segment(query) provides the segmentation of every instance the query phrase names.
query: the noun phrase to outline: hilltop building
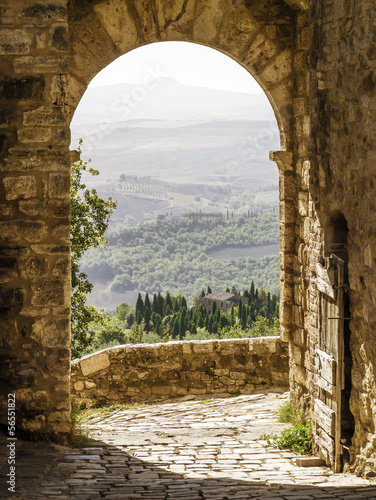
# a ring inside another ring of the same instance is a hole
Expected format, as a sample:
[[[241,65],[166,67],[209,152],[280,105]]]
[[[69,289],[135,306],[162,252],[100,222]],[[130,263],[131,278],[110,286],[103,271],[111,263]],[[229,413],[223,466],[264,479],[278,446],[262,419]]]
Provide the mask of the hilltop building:
[[[234,288],[231,292],[219,291],[215,291],[205,296],[198,299],[196,303],[196,307],[203,303],[208,312],[212,312],[213,304],[215,301],[217,306],[221,311],[226,312],[233,307],[237,307],[239,304],[239,300],[241,300],[242,304],[248,305],[249,301],[248,297],[241,296]]]

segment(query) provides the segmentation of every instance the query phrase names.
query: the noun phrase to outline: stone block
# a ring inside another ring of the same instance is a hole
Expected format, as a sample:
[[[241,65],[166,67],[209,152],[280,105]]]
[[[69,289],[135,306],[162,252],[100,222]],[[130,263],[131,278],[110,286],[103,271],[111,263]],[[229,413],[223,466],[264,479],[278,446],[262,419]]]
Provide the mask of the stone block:
[[[290,50],[286,50],[282,52],[280,52],[277,56],[276,55],[268,65],[262,72],[260,76],[261,81],[267,86],[273,85],[286,79],[291,75],[292,57]]]
[[[25,18],[33,19],[36,21],[47,20],[62,21],[67,20],[68,14],[66,8],[52,3],[44,3],[40,2],[33,5],[26,7],[22,10],[22,17]]]
[[[5,76],[0,76],[0,99],[13,100],[39,100],[43,99],[45,87],[45,80],[43,77],[27,76],[19,77],[17,78]]]
[[[130,13],[127,8],[126,4],[120,3],[116,0],[106,0],[108,1],[97,3],[94,7],[94,9],[101,22],[116,46],[120,49],[121,53],[125,53],[134,48],[137,40],[137,29]]]
[[[99,371],[108,368],[110,365],[110,360],[107,352],[101,352],[96,354],[82,358],[79,363],[81,368],[82,374],[86,376]]]
[[[49,174],[49,183],[48,194],[50,198],[69,198],[70,176],[66,175],[53,173],[54,174]]]
[[[50,199],[42,202],[37,199],[33,199],[31,200],[19,201],[19,208],[20,212],[30,216],[40,216],[48,218],[68,218],[69,216],[70,204],[69,200],[65,201],[60,199]]]
[[[64,51],[64,52],[68,50],[68,33],[67,26],[62,24],[57,24],[59,25],[53,25],[51,28],[51,44],[53,48],[59,51]]]
[[[43,240],[47,234],[47,224],[41,221],[17,220],[0,222],[0,241],[17,242],[24,240],[31,243]]]
[[[70,249],[69,245],[55,245],[42,244],[38,245],[33,245],[31,246],[31,250],[37,254],[52,255],[60,255],[58,254],[70,255]]]
[[[48,272],[48,261],[44,257],[40,257],[36,256],[37,257],[30,257],[24,260],[21,260],[19,263],[20,274],[22,278],[38,278],[46,276]]]
[[[19,141],[22,143],[30,143],[47,142],[52,140],[52,131],[50,128],[42,127],[26,127],[24,128],[18,129],[17,133]]]
[[[34,198],[37,194],[37,185],[36,180],[34,176],[20,176],[16,177],[7,177],[3,179],[3,183],[5,190],[5,195],[7,200],[14,200],[20,198]]]
[[[69,66],[69,60],[68,56],[24,56],[18,58],[14,60],[13,65],[15,73],[28,73],[35,74],[35,73],[44,75],[50,73],[67,73]]]
[[[23,124],[33,126],[46,126],[63,125],[67,124],[67,116],[65,112],[66,111],[59,107],[52,107],[42,106],[36,109],[24,112],[23,117]]]
[[[60,241],[65,242],[69,239],[70,231],[70,226],[67,224],[59,224],[53,229],[52,234],[52,238],[56,239],[57,240],[62,240]]]
[[[251,45],[248,50],[244,60],[245,66],[251,68],[257,74],[259,74],[263,67],[264,69],[272,59],[278,52],[278,44],[271,40],[267,39],[263,33],[259,32],[253,40]]]
[[[68,275],[70,271],[70,259],[66,258],[64,259],[58,259],[54,265],[52,272],[53,275],[59,277],[63,277]]]
[[[44,280],[36,280],[32,283],[31,290],[31,304],[35,306],[61,306],[66,304],[70,299],[68,292],[68,287],[66,282],[58,279],[50,280],[42,279]]]
[[[193,345],[193,352],[196,353],[210,353],[214,351],[214,347],[212,343],[203,341],[203,343],[199,342],[201,341],[196,341]]]
[[[10,55],[27,54],[31,43],[31,39],[29,35],[24,31],[20,29],[2,29],[0,32],[0,55]]]
[[[70,327],[70,322],[69,318],[61,319],[52,319],[47,317],[43,317],[35,320],[32,325],[32,329],[30,337],[38,342],[42,346],[48,348],[67,348],[70,343],[69,335]],[[55,360],[50,360],[51,367],[49,367],[50,371],[57,373],[60,365],[60,361],[57,357]],[[65,365],[62,371],[66,371]]]

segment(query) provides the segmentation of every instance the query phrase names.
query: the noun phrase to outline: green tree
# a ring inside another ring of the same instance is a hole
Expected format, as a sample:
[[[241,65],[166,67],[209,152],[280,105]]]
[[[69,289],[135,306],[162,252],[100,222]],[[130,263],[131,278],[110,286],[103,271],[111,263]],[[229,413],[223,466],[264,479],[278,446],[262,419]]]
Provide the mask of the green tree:
[[[132,307],[127,303],[121,303],[120,305],[116,307],[115,313],[115,317],[121,321],[125,321],[127,316],[132,309]]]
[[[93,285],[89,281],[86,274],[79,270],[79,261],[87,249],[108,245],[104,234],[108,227],[111,216],[117,206],[111,197],[107,200],[100,197],[95,189],[88,189],[82,179],[83,172],[87,172],[94,176],[99,175],[99,171],[87,166],[88,162],[80,160],[72,164],[71,173],[70,200],[71,210],[71,222],[70,227],[72,294],[71,303],[72,356],[77,356],[92,342],[93,336],[89,328],[89,324],[94,321],[101,322],[103,318],[101,312],[92,305],[86,305],[87,294],[92,291]],[[82,141],[80,139],[79,153]]]

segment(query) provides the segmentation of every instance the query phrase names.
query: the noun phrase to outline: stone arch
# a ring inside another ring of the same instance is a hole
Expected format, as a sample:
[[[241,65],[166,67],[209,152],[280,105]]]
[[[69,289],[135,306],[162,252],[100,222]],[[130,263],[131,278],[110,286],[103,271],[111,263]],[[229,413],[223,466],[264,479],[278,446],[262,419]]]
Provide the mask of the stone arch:
[[[140,0],[136,2],[119,0],[51,0],[46,4],[14,0],[3,5],[1,21],[4,25],[0,38],[1,69],[0,84],[0,161],[0,311],[3,336],[0,357],[0,384],[5,387],[4,394],[15,392],[17,403],[17,427],[29,434],[64,440],[70,429],[69,375],[70,371],[70,263],[69,176],[71,163],[69,123],[74,110],[92,77],[115,58],[139,46],[158,41],[187,41],[206,45],[225,53],[245,67],[260,83],[275,110],[282,139],[281,149],[270,156],[280,167],[281,333],[283,340],[290,340],[298,331],[303,345],[305,340],[303,303],[307,287],[303,272],[305,266],[304,257],[309,246],[309,167],[308,62],[309,38],[306,0],[215,0],[208,2],[201,0]],[[304,391],[306,370],[302,356],[294,356],[293,383]],[[0,422],[7,424],[6,401],[0,408]]]
[[[274,110],[280,130],[281,150],[291,149],[292,141],[292,68],[294,44],[294,17],[290,8],[283,1],[268,9],[261,1],[250,7],[245,1],[205,2],[203,0],[174,2],[163,0],[152,2],[148,0],[131,4],[127,4],[119,0],[104,0],[91,3],[72,0],[69,4],[71,62],[69,75],[70,91],[70,112],[71,116],[92,78],[101,70],[118,57],[138,47],[151,43],[165,41],[186,41],[204,45],[224,53],[244,67],[258,82],[267,96]],[[273,19],[278,16],[278,25],[274,24]]]

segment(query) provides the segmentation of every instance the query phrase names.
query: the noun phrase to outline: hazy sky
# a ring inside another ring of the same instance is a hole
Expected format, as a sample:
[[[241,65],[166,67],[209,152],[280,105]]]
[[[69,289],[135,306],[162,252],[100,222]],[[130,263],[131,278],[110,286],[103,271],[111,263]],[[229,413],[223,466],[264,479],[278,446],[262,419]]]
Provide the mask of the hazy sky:
[[[246,70],[232,59],[218,51],[201,45],[185,42],[161,42],[147,45],[134,50],[118,58],[98,74],[91,82],[89,86],[94,87],[109,85],[122,82],[140,84],[147,75],[157,73],[174,78],[183,84],[256,94],[263,92],[260,86]]]

